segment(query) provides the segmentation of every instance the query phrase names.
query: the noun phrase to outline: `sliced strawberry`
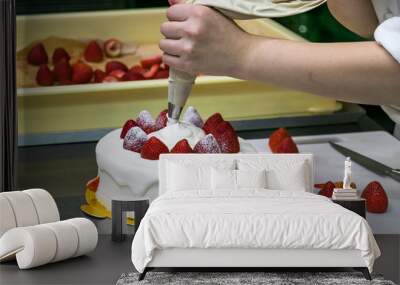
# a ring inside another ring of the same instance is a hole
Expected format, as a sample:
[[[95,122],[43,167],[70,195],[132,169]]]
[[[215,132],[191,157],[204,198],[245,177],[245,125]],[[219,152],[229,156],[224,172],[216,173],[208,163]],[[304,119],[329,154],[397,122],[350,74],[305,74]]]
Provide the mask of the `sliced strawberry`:
[[[223,122],[224,121],[220,113],[216,113],[214,114],[208,118],[204,124],[203,129],[207,135],[208,134],[212,132],[211,131],[215,129],[219,123]]]
[[[162,59],[161,55],[156,55],[156,56],[145,58],[140,61],[141,66],[144,68],[149,68],[153,66],[153,65],[160,64],[162,63]]]
[[[129,71],[127,72],[126,72],[122,79],[122,81],[130,81],[143,80],[144,78],[142,74],[138,73],[133,73]]]
[[[126,135],[129,130],[133,127],[137,126],[136,122],[134,120],[130,119],[128,120],[127,120],[123,126],[121,131],[120,136],[121,139],[125,138]]]
[[[53,53],[52,58],[53,65],[56,65],[59,61],[64,60],[67,62],[69,62],[70,58],[70,56],[66,50],[64,48],[60,47],[58,48],[56,48]]]
[[[103,81],[107,75],[105,72],[99,69],[96,69],[94,72],[94,82],[99,83],[103,82]]]
[[[123,63],[119,61],[117,61],[113,60],[115,61],[109,61],[106,65],[105,70],[107,74],[109,74],[114,70],[121,70],[125,72],[129,71],[128,70],[127,66]]]
[[[204,124],[203,120],[198,112],[193,106],[189,106],[185,112],[183,118],[184,122],[191,124],[200,128],[201,128],[205,125]]]
[[[101,62],[103,59],[103,53],[102,49],[99,44],[95,41],[93,40],[88,43],[84,52],[84,57],[86,61],[91,62]]]
[[[363,191],[361,197],[366,199],[366,201],[367,211],[373,213],[384,213],[387,211],[389,200],[388,202],[388,197],[384,189],[381,184],[377,181],[373,181],[368,184]]]
[[[48,62],[48,56],[43,44],[42,43],[38,43],[32,47],[27,56],[27,62],[32,65],[37,65],[37,66],[45,64],[49,63]]]
[[[155,137],[151,137],[144,145],[141,150],[141,157],[145,159],[154,160],[158,160],[161,153],[169,153],[168,147],[161,141],[157,138]]]
[[[207,134],[209,135],[204,136],[195,146],[193,150],[197,153],[221,153],[221,150],[219,145],[217,141],[213,135],[211,134]]]
[[[278,147],[276,151],[276,153],[299,153],[297,146],[291,137],[285,137]]]
[[[119,57],[121,54],[122,47],[122,43],[119,40],[115,39],[110,39],[106,41],[103,46],[104,48],[105,55],[111,58]]]
[[[144,110],[140,112],[137,119],[136,120],[137,125],[141,128],[148,134],[154,131],[155,127],[155,122],[152,116],[147,110]]]
[[[80,84],[89,83],[91,80],[93,76],[93,71],[91,67],[87,64],[81,61],[76,62],[72,67],[72,82],[76,84]]]
[[[55,80],[57,80],[58,81],[60,85],[66,85],[71,84],[72,76],[72,68],[69,62],[65,58],[61,58],[63,59],[58,60],[56,64],[54,66],[54,71],[53,69]]]
[[[330,181],[326,182],[328,183],[325,183],[321,190],[319,191],[319,195],[321,195],[325,196],[329,198],[331,198],[335,187],[334,183]]]
[[[123,148],[134,152],[141,152],[142,148],[148,140],[148,136],[147,135],[143,130],[136,126],[131,128],[127,131],[125,138],[124,136]]]
[[[270,135],[268,143],[270,148],[273,153],[276,153],[278,149],[278,147],[285,138],[290,136],[288,132],[285,128],[279,128]]]
[[[36,79],[37,84],[43,86],[52,86],[54,83],[54,75],[53,73],[46,64],[41,64],[37,72]]]
[[[172,147],[171,153],[192,153],[194,152],[190,145],[189,144],[187,140],[188,139],[183,139],[179,141],[178,141],[173,148]]]
[[[89,190],[95,192],[97,191],[100,181],[100,177],[98,176],[94,178],[87,182],[86,187]]]
[[[129,72],[134,74],[138,74],[142,76],[143,76],[143,73],[147,70],[142,67],[138,65],[134,65],[136,66],[132,66],[129,70]]]
[[[155,126],[155,131],[159,130],[165,127],[166,127],[168,120],[168,110],[164,109],[166,110],[161,111],[157,118],[156,117]]]
[[[125,71],[121,70],[114,70],[110,72],[109,75],[110,76],[112,76],[116,78],[120,81],[122,81],[126,73]]]
[[[219,124],[218,125],[211,133],[213,134],[217,141],[221,149],[222,154],[223,153],[238,153],[240,150],[240,146],[237,134],[232,126],[229,122],[224,121]]]
[[[160,69],[160,71],[159,69],[155,75],[154,75],[153,79],[165,79],[169,77],[169,70],[164,69]]]
[[[108,75],[108,76],[105,77],[102,82],[105,83],[112,83],[119,82],[119,81],[116,77]]]
[[[158,71],[160,67],[160,65],[159,64],[155,64],[151,66],[149,70],[146,71],[142,74],[145,79],[153,79],[156,74]]]

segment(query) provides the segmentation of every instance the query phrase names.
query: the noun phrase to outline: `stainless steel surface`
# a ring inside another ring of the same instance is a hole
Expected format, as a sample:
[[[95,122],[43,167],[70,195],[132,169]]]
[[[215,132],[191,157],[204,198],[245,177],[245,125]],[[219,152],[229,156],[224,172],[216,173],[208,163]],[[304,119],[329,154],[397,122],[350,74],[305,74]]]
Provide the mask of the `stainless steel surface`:
[[[170,102],[168,102],[168,117],[176,121],[178,121],[182,112],[183,108],[174,104]]]
[[[400,182],[400,169],[394,169],[377,161],[370,158],[352,150],[332,142],[329,142],[332,147],[343,155],[351,157],[352,160],[360,165],[377,174],[383,176],[388,176]]]

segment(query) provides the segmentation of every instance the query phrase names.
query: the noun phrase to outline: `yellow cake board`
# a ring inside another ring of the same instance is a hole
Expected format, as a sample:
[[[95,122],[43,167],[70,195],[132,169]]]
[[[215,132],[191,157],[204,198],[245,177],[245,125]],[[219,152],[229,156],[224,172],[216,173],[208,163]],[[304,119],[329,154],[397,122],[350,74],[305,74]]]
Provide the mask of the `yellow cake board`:
[[[127,118],[135,118],[140,111],[145,109],[156,115],[166,107],[168,80],[147,80],[142,81],[66,86],[26,88],[17,88],[19,134],[35,134],[68,132],[121,127]],[[301,92],[279,88],[266,84],[238,80],[228,77],[203,76],[198,78],[188,103],[196,107],[204,118],[218,111],[228,120],[258,119],[271,117],[320,114],[334,112],[341,109],[342,105],[334,100]],[[35,41],[55,36],[74,39],[105,39],[113,37],[126,41],[142,44],[157,43],[162,37],[159,31],[160,24],[165,21],[165,9],[139,9],[133,10],[52,14],[48,15],[17,16],[17,49],[20,50]],[[304,39],[268,18],[238,22],[244,29],[254,34],[300,41]]]

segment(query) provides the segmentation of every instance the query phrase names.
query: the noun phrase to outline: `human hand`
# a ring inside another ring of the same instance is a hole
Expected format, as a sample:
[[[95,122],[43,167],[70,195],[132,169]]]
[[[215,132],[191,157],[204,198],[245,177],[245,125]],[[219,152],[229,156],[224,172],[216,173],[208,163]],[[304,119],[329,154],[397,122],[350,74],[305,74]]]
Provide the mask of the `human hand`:
[[[200,5],[182,4],[180,0],[170,0],[171,4],[175,4],[167,10],[167,17],[169,21],[161,24],[161,33],[166,37],[160,41],[159,46],[164,53],[163,57],[163,61],[171,67],[193,74],[226,75],[235,76],[243,65],[246,56],[246,52],[249,48],[251,41],[251,36],[239,28],[235,23],[218,12],[208,7]]]

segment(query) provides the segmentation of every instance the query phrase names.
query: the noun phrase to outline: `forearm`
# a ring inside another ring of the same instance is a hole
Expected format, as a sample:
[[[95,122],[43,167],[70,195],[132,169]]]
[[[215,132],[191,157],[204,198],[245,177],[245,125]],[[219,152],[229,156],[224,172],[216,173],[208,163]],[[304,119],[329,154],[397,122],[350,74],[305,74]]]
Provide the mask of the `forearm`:
[[[261,81],[288,88],[301,90],[324,96],[333,97],[337,99],[350,102],[381,105],[386,104],[400,105],[400,65],[384,49],[374,42],[344,43],[310,43],[252,37],[249,41],[247,52],[241,56],[243,60],[241,67],[230,74],[243,79]]]

